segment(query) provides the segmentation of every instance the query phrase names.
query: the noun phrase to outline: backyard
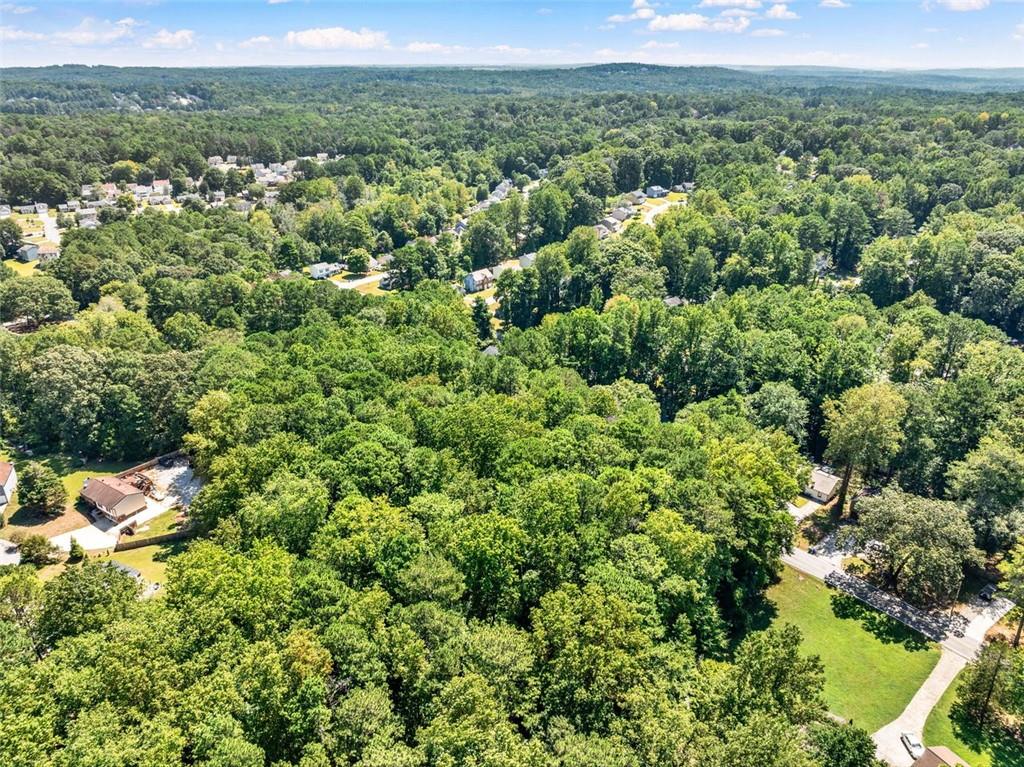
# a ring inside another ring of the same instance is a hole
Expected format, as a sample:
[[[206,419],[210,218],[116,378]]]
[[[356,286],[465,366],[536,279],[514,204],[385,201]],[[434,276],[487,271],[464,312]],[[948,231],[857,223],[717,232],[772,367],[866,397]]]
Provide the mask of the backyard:
[[[953,683],[932,711],[927,721],[923,735],[926,744],[947,746],[962,758],[969,761],[970,767],[1024,767],[1024,745],[1012,740],[1009,736],[984,730],[972,723],[961,719],[952,711],[956,698],[957,683]]]
[[[819,655],[825,669],[825,700],[831,712],[871,732],[897,718],[938,661],[939,649],[902,625],[850,597],[838,593],[816,579],[805,576],[786,567],[779,582],[768,591],[768,619],[777,624],[789,623],[797,626],[803,634],[805,653]]]

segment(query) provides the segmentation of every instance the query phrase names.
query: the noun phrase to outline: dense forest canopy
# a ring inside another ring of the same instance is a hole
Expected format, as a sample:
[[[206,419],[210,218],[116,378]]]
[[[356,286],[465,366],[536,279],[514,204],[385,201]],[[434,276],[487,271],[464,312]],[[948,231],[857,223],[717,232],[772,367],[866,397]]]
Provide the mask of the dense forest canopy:
[[[190,510],[193,539],[169,564],[164,594],[144,601],[124,574],[86,559],[43,584],[31,566],[0,568],[0,764],[17,765],[401,766],[872,767],[874,749],[866,733],[827,716],[820,663],[802,652],[793,627],[762,630],[757,617],[795,530],[785,504],[805,486],[812,461],[829,460],[860,486],[889,488],[864,514],[884,532],[892,492],[938,505],[966,539],[964,566],[1011,549],[1024,524],[1024,102],[1013,78],[844,75],[830,85],[813,72],[755,72],[618,65],[567,70],[183,69],[60,68],[3,70],[0,193],[8,204],[74,200],[82,185],[151,183],[158,177],[194,194],[175,214],[137,209],[129,198],[93,230],[65,221],[60,257],[25,275],[0,264],[0,334],[0,438],[38,452],[130,461],[182,448],[206,483]],[[688,190],[652,221],[635,220],[602,240],[593,227],[624,193],[654,185]],[[363,262],[389,256],[393,291],[368,295],[302,274],[311,263]],[[239,164],[225,175],[207,162],[214,154],[273,164],[314,155],[270,202]],[[470,307],[455,287],[467,273],[533,253],[531,265],[501,272],[494,289],[496,319],[482,299]],[[942,581],[908,569],[898,584],[910,600],[948,599],[962,568],[947,557]],[[506,176],[515,187],[505,200],[469,215]],[[20,235],[5,226],[3,246],[12,255]],[[217,193],[252,207],[208,205]]]

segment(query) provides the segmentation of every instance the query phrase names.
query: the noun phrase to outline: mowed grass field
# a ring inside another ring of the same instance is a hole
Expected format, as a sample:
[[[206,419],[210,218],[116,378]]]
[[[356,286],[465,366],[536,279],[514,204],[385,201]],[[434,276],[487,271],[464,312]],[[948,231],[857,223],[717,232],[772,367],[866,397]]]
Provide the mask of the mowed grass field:
[[[772,622],[777,625],[788,623],[796,625],[803,634],[803,652],[821,657],[826,677],[824,696],[831,712],[871,732],[897,718],[938,661],[940,653],[938,647],[891,619],[829,588],[824,583],[786,567],[779,582],[767,592]]]
[[[956,680],[947,690],[928,718],[923,735],[924,743],[946,746],[969,763],[970,767],[1024,767],[1024,745],[1001,733],[982,730],[972,723],[958,718],[952,712],[956,697]]]

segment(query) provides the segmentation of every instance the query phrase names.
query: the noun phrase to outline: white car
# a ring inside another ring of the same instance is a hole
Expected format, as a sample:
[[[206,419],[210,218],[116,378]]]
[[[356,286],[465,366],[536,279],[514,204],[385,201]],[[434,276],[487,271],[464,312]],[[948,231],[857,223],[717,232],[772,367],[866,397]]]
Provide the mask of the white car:
[[[909,732],[903,732],[900,736],[901,741],[911,756],[915,760],[921,757],[924,753],[925,749],[918,736]]]

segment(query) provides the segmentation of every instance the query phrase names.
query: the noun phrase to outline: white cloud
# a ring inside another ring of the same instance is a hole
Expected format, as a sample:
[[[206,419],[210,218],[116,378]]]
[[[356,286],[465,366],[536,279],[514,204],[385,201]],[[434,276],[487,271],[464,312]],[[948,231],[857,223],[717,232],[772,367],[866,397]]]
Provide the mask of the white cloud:
[[[760,8],[762,4],[761,0],[701,0],[698,7],[736,7],[750,9],[756,9]]]
[[[818,7],[836,9],[849,8],[850,4],[841,0],[821,0]]]
[[[722,17],[756,17],[757,13],[753,11],[739,8],[730,8],[723,11],[719,14]]]
[[[538,9],[536,13],[539,15],[546,16],[550,15],[554,12],[551,8],[543,7]]]
[[[1013,36],[1014,40],[1024,40],[1024,22],[1016,26]]]
[[[678,13],[664,16],[657,16],[649,22],[648,27],[651,31],[674,31],[678,32],[695,31],[703,31],[741,33],[749,27],[751,20],[747,17],[729,17],[712,19],[704,15],[693,13]]]
[[[296,31],[289,31],[285,36],[285,42],[290,46],[312,50],[362,50],[383,49],[389,46],[387,33],[382,31],[375,31],[364,27],[356,31],[341,27],[331,27],[329,28],[313,28]]]
[[[751,36],[764,38],[785,36],[787,33],[783,30],[775,28],[760,28],[751,32]]]
[[[611,24],[619,24],[637,20],[650,19],[656,16],[655,9],[645,6],[641,6],[630,14],[615,14],[607,18],[606,21]]]
[[[799,18],[798,14],[788,8],[787,4],[783,3],[779,3],[772,6],[765,14],[766,18],[778,20],[794,20]]]
[[[194,40],[194,31],[189,29],[180,29],[173,32],[164,28],[162,28],[153,35],[144,41],[141,45],[145,48],[157,48],[179,50],[183,50],[192,47]]]
[[[979,11],[987,8],[990,4],[990,0],[934,0],[938,5],[955,12],[966,12]]]
[[[266,35],[259,35],[247,39],[239,43],[238,47],[245,49],[256,48],[272,45],[274,42],[272,38]]]
[[[5,42],[30,41],[40,41],[46,39],[45,35],[15,28],[7,26],[0,26],[0,41]]]
[[[267,0],[267,3],[270,5],[284,4],[290,2],[290,0]]]
[[[30,13],[37,9],[33,6],[18,5],[13,3],[0,3],[0,12],[16,15],[20,15]]]
[[[667,50],[678,49],[680,46],[678,42],[662,42],[653,40],[649,40],[640,47],[647,50]]]
[[[98,20],[92,17],[84,17],[77,26],[67,31],[55,33],[52,38],[56,42],[79,46],[104,45],[134,36],[134,29],[141,23],[130,17],[123,18],[113,22],[109,20]]]
[[[920,50],[929,49],[929,44],[925,42],[919,42],[912,45],[913,49]]]
[[[405,46],[405,50],[414,53],[437,54],[447,55],[467,51],[465,47],[457,45],[449,45],[433,42],[414,41]]]

